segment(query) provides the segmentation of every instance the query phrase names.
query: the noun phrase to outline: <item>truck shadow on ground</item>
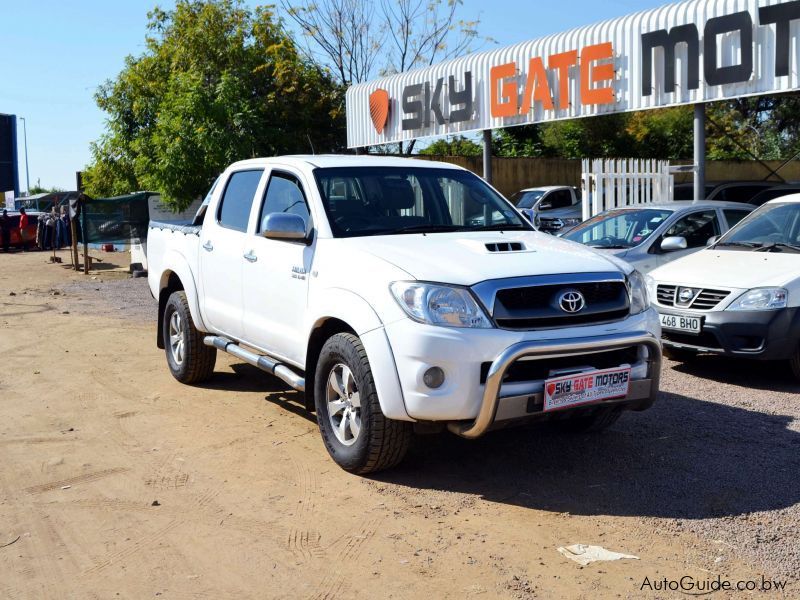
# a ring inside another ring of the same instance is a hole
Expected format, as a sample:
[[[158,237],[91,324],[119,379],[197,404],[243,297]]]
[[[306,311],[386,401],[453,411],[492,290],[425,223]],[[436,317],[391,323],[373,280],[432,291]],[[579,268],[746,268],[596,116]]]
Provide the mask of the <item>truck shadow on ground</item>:
[[[679,372],[709,380],[732,385],[736,385],[752,389],[800,394],[800,383],[793,376],[787,363],[776,361],[759,361],[708,355],[697,357],[689,362],[673,364],[673,369]]]
[[[671,393],[662,393],[656,405],[646,412],[625,414],[616,425],[604,433],[580,435],[560,433],[548,426],[508,429],[471,442],[449,435],[421,437],[408,459],[393,471],[377,475],[376,479],[412,488],[448,491],[478,495],[484,499],[528,508],[583,515],[603,515],[698,519],[731,516],[789,507],[800,501],[800,433],[789,429],[792,418],[731,407]]]

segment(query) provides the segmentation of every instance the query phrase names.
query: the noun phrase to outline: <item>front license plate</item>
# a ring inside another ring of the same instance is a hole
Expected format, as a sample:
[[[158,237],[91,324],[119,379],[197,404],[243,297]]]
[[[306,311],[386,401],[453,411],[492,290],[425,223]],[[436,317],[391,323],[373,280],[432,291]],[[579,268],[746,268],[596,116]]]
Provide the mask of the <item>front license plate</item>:
[[[553,411],[615,398],[622,398],[628,395],[631,372],[629,367],[593,371],[545,380],[543,411]]]
[[[662,327],[673,330],[684,331],[694,333],[700,333],[702,324],[700,317],[690,317],[665,314],[660,315]]]

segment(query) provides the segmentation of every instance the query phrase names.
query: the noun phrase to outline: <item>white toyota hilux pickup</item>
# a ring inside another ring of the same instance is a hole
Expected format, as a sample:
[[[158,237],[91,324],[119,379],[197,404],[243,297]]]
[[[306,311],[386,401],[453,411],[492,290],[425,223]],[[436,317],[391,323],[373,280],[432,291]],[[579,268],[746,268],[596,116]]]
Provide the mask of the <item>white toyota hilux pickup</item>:
[[[366,473],[390,467],[402,460],[414,432],[446,429],[471,439],[495,428],[528,420],[558,420],[574,431],[599,430],[612,424],[625,409],[642,410],[651,406],[657,396],[661,359],[660,324],[641,275],[621,261],[536,231],[507,200],[472,172],[447,164],[398,158],[358,156],[299,156],[248,160],[233,164],[219,177],[192,225],[151,222],[148,241],[149,285],[159,303],[157,341],[176,380],[194,385],[212,376],[218,349],[277,376],[305,396],[307,409],[315,410],[324,444],[336,463],[350,472]]]

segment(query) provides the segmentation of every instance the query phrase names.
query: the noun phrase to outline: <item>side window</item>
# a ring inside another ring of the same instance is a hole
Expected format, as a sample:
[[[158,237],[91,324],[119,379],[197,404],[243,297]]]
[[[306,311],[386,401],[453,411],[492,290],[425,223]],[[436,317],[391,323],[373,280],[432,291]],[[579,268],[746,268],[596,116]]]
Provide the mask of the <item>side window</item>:
[[[252,206],[257,188],[264,170],[235,171],[228,181],[218,211],[217,217],[220,224],[224,227],[242,232],[246,231]]]
[[[296,177],[287,173],[273,172],[269,181],[262,206],[259,221],[258,232],[262,231],[266,216],[273,213],[283,213],[300,215],[308,226],[309,212],[302,186]],[[344,186],[337,186],[342,189],[335,189],[344,196],[346,191]]]
[[[550,194],[550,195],[547,199],[551,204],[551,209],[565,208],[572,205],[572,194],[567,190],[557,190]]]
[[[693,213],[679,220],[674,224],[665,232],[664,237],[679,236],[686,238],[688,248],[704,247],[707,243],[708,239],[720,233],[720,228],[715,210],[706,211]]]
[[[732,228],[747,216],[749,213],[748,211],[744,211],[732,209],[727,209],[723,211],[728,224],[729,228]]]

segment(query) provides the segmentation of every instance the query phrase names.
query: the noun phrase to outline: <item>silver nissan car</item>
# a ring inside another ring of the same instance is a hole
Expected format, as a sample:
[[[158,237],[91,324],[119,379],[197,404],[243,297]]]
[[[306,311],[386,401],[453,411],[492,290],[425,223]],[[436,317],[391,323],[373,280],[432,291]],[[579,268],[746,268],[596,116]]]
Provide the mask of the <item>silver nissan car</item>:
[[[706,247],[709,242],[727,231],[756,208],[752,205],[733,202],[711,201],[674,201],[665,203],[639,205],[613,209],[602,213],[584,222],[565,234],[563,238],[584,244],[598,250],[611,253],[631,264],[640,272],[645,273],[674,260]]]

